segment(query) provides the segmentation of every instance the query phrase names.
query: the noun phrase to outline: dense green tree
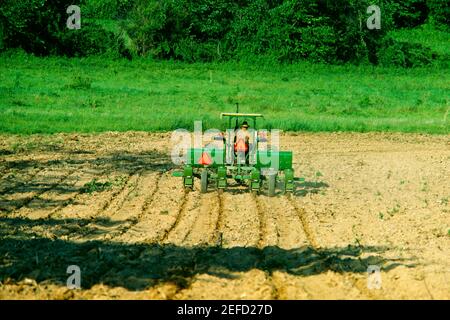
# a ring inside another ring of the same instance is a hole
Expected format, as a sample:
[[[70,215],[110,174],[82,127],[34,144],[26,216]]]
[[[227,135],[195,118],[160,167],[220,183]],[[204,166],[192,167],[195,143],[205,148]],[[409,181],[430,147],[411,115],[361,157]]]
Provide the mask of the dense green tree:
[[[82,30],[68,30],[66,26],[67,15],[66,8],[72,4],[73,0],[3,0],[0,4],[0,49],[19,47],[39,55],[57,54],[72,56],[79,56],[109,52],[114,55],[125,55],[130,57],[129,51],[136,55],[153,57],[159,59],[177,59],[191,62],[202,61],[220,61],[232,59],[251,59],[261,57],[280,62],[292,62],[300,60],[330,63],[378,63],[380,58],[385,62],[400,51],[404,54],[417,53],[418,48],[396,43],[393,39],[385,40],[389,31],[398,28],[413,28],[428,21],[441,28],[448,28],[449,12],[449,0],[242,0],[80,0],[79,5],[82,9]],[[382,24],[380,30],[369,30],[366,25],[368,17],[367,8],[375,3],[382,11]],[[429,63],[429,58],[415,60],[414,65],[419,61]],[[393,54],[381,54],[379,50],[386,50]],[[429,57],[429,52],[422,52],[424,56]]]

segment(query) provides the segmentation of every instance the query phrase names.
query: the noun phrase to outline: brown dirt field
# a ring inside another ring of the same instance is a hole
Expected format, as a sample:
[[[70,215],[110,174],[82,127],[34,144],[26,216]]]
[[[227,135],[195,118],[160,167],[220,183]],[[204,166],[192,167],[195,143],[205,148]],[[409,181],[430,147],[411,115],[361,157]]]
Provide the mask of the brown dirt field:
[[[174,168],[169,157],[170,134],[129,133],[35,135],[31,136],[0,135],[0,299],[450,299],[450,136],[394,134],[286,134],[281,136],[282,148],[294,151],[296,175],[306,179],[292,196],[278,195],[274,198],[250,194],[240,187],[220,193],[214,190],[201,195],[198,180],[193,191],[183,191],[181,179],[170,176]],[[69,290],[66,286],[68,265],[80,265],[82,290]],[[367,268],[373,265],[381,267],[382,289],[369,289]],[[88,193],[85,185],[94,180],[108,185]]]

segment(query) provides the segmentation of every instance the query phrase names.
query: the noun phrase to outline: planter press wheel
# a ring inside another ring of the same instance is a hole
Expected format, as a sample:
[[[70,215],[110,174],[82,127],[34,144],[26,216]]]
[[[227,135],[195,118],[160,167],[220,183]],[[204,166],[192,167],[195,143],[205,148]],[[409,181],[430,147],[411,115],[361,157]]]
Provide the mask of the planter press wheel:
[[[276,186],[276,179],[277,175],[275,174],[270,174],[268,177],[268,195],[269,197],[273,197],[275,196]]]
[[[204,169],[201,174],[201,193],[206,193],[208,188],[208,171],[205,169]]]

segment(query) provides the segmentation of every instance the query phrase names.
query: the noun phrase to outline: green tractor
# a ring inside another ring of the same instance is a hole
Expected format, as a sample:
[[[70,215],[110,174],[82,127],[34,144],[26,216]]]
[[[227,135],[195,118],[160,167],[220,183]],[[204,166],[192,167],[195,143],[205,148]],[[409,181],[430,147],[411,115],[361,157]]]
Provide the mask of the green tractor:
[[[228,121],[226,133],[217,133],[211,143],[201,148],[191,148],[187,150],[186,162],[183,171],[174,172],[173,176],[182,177],[185,188],[193,188],[195,176],[201,179],[201,192],[206,193],[211,186],[220,191],[230,188],[229,180],[234,180],[235,184],[247,186],[250,192],[259,194],[263,189],[267,189],[268,197],[276,196],[276,190],[279,185],[284,193],[295,193],[295,181],[301,180],[294,177],[293,162],[293,155],[291,151],[279,151],[276,147],[269,145],[266,130],[258,131],[257,126],[257,119],[264,117],[260,114],[251,114],[239,113],[239,106],[236,113],[222,113],[220,118]],[[252,126],[248,125],[250,120]]]

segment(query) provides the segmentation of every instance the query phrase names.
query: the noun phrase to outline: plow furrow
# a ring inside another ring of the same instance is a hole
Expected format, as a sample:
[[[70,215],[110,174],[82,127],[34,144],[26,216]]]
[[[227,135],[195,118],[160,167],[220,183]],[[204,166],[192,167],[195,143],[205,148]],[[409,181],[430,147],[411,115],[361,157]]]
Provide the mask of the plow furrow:
[[[217,246],[222,246],[223,238],[224,215],[223,194],[222,192],[217,192],[217,210],[216,212],[212,211],[211,221],[215,221],[215,223],[210,225],[213,231],[210,237],[209,243],[214,245]]]
[[[140,172],[135,172],[129,175],[126,181],[123,186],[112,195],[110,202],[106,203],[105,208],[102,209],[102,214],[111,218],[117,215],[123,208],[125,202],[129,200],[130,196],[135,192],[142,174],[142,170],[138,171]]]
[[[199,195],[198,206],[192,209],[190,213],[191,218],[189,222],[190,226],[182,245],[191,246],[202,246],[207,245],[216,246],[220,246],[220,241],[221,237],[220,232],[220,224],[218,221],[221,215],[220,210],[220,204],[218,199],[219,195],[215,192],[210,192],[210,193]]]
[[[189,243],[187,240],[193,232],[193,229],[200,215],[205,214],[209,214],[209,212],[205,213],[202,213],[201,201],[201,197],[200,192],[189,192],[187,196],[186,201],[180,209],[180,212],[177,219],[174,224],[167,232],[164,239],[165,243],[169,243],[177,245],[188,245]]]
[[[14,189],[22,187],[33,180],[38,174],[45,170],[44,168],[36,168],[26,171],[11,171],[3,175],[0,181],[0,194],[6,194],[11,193]]]
[[[252,195],[245,191],[233,193],[224,192],[222,196],[223,211],[222,224],[222,247],[246,247],[250,246],[255,247],[257,246],[260,238],[260,233],[259,229],[260,225],[258,210]]]
[[[183,221],[185,216],[188,209],[188,204],[194,202],[195,197],[194,193],[189,191],[189,189],[185,189],[183,198],[180,205],[174,221],[162,234],[158,240],[158,242],[162,243],[166,243],[170,242],[169,238],[179,226],[182,221]],[[184,236],[182,235],[181,243],[185,237],[188,231],[189,230],[185,230]],[[179,243],[179,239],[176,239],[177,235],[174,235],[173,240]],[[183,227],[181,225],[180,229]]]
[[[136,182],[139,176],[136,170],[125,177],[121,176],[115,178],[123,182],[118,186],[114,186],[109,190],[92,194],[91,200],[89,198],[77,205],[79,212],[79,216],[78,217],[84,220],[84,227],[82,232],[78,234],[74,234],[71,238],[83,238],[91,240],[99,240],[103,238],[115,229],[121,223],[112,220],[109,214],[114,213],[121,208],[127,196],[131,182],[132,181]],[[134,185],[130,188],[133,189]],[[112,237],[110,235],[106,237]]]
[[[60,187],[67,179],[68,181],[63,187],[70,186],[73,178],[72,176],[76,170],[74,168],[69,170],[44,170],[38,173],[34,179],[10,191],[10,193],[5,195],[0,202],[0,209],[10,212],[9,217],[14,217],[27,216],[34,208],[38,208],[48,203],[41,197],[55,189]]]
[[[289,195],[286,199],[292,206],[300,222],[305,236],[310,245],[316,250],[319,246],[316,240],[312,230],[309,224],[307,219],[305,210],[298,205],[295,200],[294,200]]]
[[[259,196],[253,195],[256,205],[258,209],[260,225],[260,237],[258,247],[262,248],[270,246],[279,246],[279,232],[277,224],[279,213],[271,209],[269,205],[268,201],[277,201],[278,199],[267,200],[264,196]]]
[[[118,236],[115,240],[120,241],[143,242],[154,242],[165,238],[170,230],[176,226],[180,213],[183,209],[187,200],[187,194],[184,190],[183,186],[177,184],[170,178],[168,173],[164,173],[161,177],[155,192],[151,198],[144,206],[135,223],[124,233]]]
[[[110,218],[112,223],[117,225],[109,233],[105,235],[105,240],[115,239],[128,231],[141,221],[142,218],[145,213],[152,204],[153,200],[159,189],[159,184],[162,178],[162,174],[158,172],[145,172],[137,178],[135,184],[126,197],[126,199],[122,204],[121,208],[115,211]]]

